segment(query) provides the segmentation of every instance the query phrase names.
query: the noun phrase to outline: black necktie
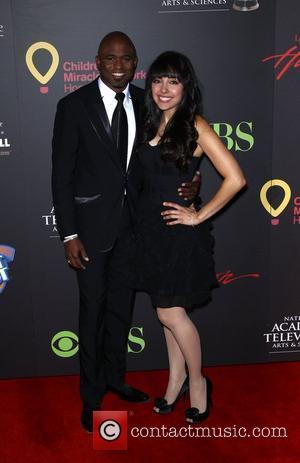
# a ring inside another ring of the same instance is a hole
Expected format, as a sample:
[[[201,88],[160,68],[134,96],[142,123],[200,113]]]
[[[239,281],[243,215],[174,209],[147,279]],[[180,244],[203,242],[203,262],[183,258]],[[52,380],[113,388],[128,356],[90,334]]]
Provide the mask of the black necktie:
[[[117,150],[119,154],[122,166],[126,172],[127,160],[128,134],[128,125],[126,113],[123,103],[125,97],[125,93],[116,93],[115,97],[118,102],[113,114],[111,128],[113,137],[115,141]]]

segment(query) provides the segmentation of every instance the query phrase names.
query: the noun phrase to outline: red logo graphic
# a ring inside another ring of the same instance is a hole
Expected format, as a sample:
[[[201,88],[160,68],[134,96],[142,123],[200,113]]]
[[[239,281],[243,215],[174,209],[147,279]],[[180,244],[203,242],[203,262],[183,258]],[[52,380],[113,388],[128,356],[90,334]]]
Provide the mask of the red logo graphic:
[[[93,448],[97,450],[127,450],[127,411],[97,411],[93,413]]]
[[[239,275],[235,275],[231,270],[227,270],[227,271],[216,273],[216,277],[219,283],[225,285],[229,284],[236,280],[244,278],[259,278],[261,274],[257,273],[243,274]]]
[[[276,80],[280,80],[290,69],[296,69],[300,67],[300,51],[297,45],[291,47],[281,54],[268,56],[261,61],[266,62],[274,59],[274,69],[279,70],[276,76]],[[297,35],[296,40],[297,42]]]

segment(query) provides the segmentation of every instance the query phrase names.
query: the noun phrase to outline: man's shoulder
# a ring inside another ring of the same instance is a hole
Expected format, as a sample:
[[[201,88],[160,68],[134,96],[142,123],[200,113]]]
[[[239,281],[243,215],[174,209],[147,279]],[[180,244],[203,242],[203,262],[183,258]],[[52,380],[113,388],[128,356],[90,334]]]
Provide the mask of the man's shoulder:
[[[59,103],[76,103],[76,101],[80,100],[84,100],[97,90],[98,86],[98,84],[97,79],[85,85],[70,93],[59,100]]]
[[[144,90],[142,88],[135,86],[137,85],[131,84],[129,86],[129,90],[132,97],[133,98],[135,98],[139,100],[143,100],[144,96]]]

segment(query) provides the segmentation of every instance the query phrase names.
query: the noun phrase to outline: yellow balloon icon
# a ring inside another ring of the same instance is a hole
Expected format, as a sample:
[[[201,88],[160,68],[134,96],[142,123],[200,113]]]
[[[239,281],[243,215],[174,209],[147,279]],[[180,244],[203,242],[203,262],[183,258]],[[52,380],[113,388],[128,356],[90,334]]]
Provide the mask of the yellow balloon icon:
[[[48,81],[52,78],[56,71],[58,67],[59,61],[59,55],[55,47],[51,44],[47,42],[36,42],[29,47],[26,53],[26,63],[28,68],[31,74],[44,86],[40,87],[40,92],[44,94],[48,92],[48,87],[43,85],[48,84]],[[44,75],[40,73],[36,67],[33,62],[33,56],[36,51],[42,49],[43,49],[49,52],[52,58],[52,61],[49,69]]]
[[[279,220],[277,217],[281,214],[288,204],[290,200],[291,196],[291,190],[289,185],[284,181],[280,179],[272,179],[265,183],[261,189],[260,194],[260,198],[262,203],[264,207],[271,216],[275,218],[271,220],[272,225],[279,225]],[[268,190],[274,186],[278,186],[282,188],[284,192],[284,197],[280,205],[275,209],[272,207],[267,198],[267,194]]]

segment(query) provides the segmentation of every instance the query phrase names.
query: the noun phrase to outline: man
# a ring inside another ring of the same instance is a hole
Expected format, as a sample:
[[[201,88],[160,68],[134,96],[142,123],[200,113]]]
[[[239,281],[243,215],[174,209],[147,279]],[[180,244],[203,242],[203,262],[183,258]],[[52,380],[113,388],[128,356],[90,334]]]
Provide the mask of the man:
[[[81,423],[84,429],[91,433],[93,410],[100,410],[100,402],[107,389],[114,391],[123,399],[134,402],[144,402],[150,398],[147,394],[124,383],[124,376],[126,368],[126,350],[133,303],[133,291],[124,284],[122,276],[126,270],[126,256],[131,227],[139,177],[134,147],[141,121],[141,109],[143,101],[143,90],[129,83],[132,79],[137,65],[136,50],[130,38],[122,32],[116,31],[108,34],[101,41],[95,61],[101,77],[62,99],[58,103],[53,136],[53,164],[52,181],[53,199],[59,232],[64,244],[65,254],[68,264],[76,270],[80,295],[79,329],[80,389],[83,405]]]

